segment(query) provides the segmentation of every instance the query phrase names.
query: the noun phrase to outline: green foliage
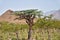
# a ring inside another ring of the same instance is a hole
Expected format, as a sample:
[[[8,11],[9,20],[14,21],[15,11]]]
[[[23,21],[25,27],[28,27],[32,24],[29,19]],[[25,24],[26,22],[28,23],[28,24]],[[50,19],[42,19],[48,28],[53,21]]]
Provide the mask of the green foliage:
[[[3,31],[3,33],[0,36],[2,35],[2,38],[4,40],[5,39],[7,40],[6,38],[7,38],[7,33],[10,33],[13,32],[14,33],[15,31],[18,31],[21,32],[19,35],[22,35],[20,36],[22,40],[22,38],[27,39],[27,34],[28,34],[28,25],[27,24],[14,24],[14,23],[8,23],[8,22],[0,22],[0,24],[1,26],[0,26],[0,33],[1,33],[1,31]],[[38,32],[39,31],[39,28],[45,28],[45,27],[49,26],[48,28],[55,28],[60,30],[60,21],[57,21],[57,20],[51,20],[49,19],[49,20],[46,20],[43,18],[38,19],[37,22],[34,24],[34,26],[31,28],[35,30],[33,34],[34,37],[36,38],[35,36],[37,35],[38,38],[36,39],[41,40],[39,39],[42,36],[40,34],[41,34],[41,32]],[[60,36],[58,35],[59,33],[57,31],[56,32],[55,31],[54,32],[52,32],[52,34],[51,34],[53,37],[52,38],[55,38],[53,40],[56,39],[56,40],[59,40],[59,38]],[[13,35],[12,33],[11,38],[17,38],[15,37],[15,34]],[[44,34],[45,35],[46,34],[47,37],[47,32],[42,34],[42,35]],[[22,31],[20,31],[21,29]],[[56,36],[54,34],[56,34]],[[46,31],[46,30],[43,30]],[[15,39],[12,39],[15,40]],[[53,31],[53,29],[52,30]],[[37,31],[38,30],[38,31]],[[58,33],[58,34],[57,34]],[[13,37],[12,37],[13,36]]]
[[[60,31],[59,30],[60,30],[60,21],[54,20],[51,19],[51,16],[46,16],[44,18],[38,18],[37,22],[33,26],[32,28],[33,30],[32,31],[33,31],[33,35],[32,36],[33,38],[36,38],[37,40],[40,40],[43,39],[44,37],[43,37],[45,35],[45,39],[47,39],[47,33],[46,30],[44,28],[47,28],[48,27],[48,30],[50,30],[49,32],[51,33],[52,37],[53,40],[60,40],[59,36],[60,37],[60,35],[59,35],[60,33],[59,33]],[[2,37],[3,40],[5,39],[7,40],[7,36],[9,36],[6,34],[11,33],[12,35],[10,35],[13,40],[15,40],[16,37],[15,37],[16,35],[14,34],[17,30],[19,33],[18,34],[19,34],[19,37],[23,40],[27,39],[28,30],[29,28],[27,24],[15,24],[15,23],[9,23],[9,22],[5,22],[3,21],[3,22],[0,22],[0,33],[1,34],[0,37]],[[31,12],[30,10],[27,10],[27,12],[26,12],[27,14]],[[59,32],[57,32],[57,29],[59,29],[58,31],[59,31]],[[41,35],[43,38],[41,38]],[[24,13],[25,11],[23,11]],[[46,18],[48,18],[47,20]],[[40,29],[42,29],[41,31]],[[41,39],[39,39],[40,37]],[[53,29],[55,29],[53,30]],[[52,32],[51,31],[52,30]],[[44,32],[42,33],[42,32]],[[22,11],[21,11],[22,12]],[[46,34],[46,35],[45,34]],[[43,36],[42,36],[43,35]]]
[[[39,9],[28,9],[30,10],[25,10],[19,11],[15,11],[14,14],[18,16],[18,15],[22,14],[27,15],[34,15],[39,17],[43,15],[41,14],[44,12],[37,10]]]
[[[4,32],[13,32],[18,31],[22,29],[28,29],[28,25],[26,24],[18,24],[5,22],[0,22],[1,25],[0,30],[2,30]]]
[[[48,28],[46,27],[53,28],[60,28],[60,21],[54,20],[53,21],[49,15],[48,19],[46,19],[46,17],[38,19],[34,26],[34,27],[38,28],[36,27],[41,28]],[[58,25],[58,26],[57,27],[57,25]]]

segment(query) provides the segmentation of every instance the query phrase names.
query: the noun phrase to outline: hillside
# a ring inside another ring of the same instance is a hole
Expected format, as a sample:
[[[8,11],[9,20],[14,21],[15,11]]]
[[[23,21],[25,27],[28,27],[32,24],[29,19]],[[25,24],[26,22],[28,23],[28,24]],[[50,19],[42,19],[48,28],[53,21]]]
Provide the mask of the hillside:
[[[2,21],[6,21],[12,23],[18,23],[25,24],[25,22],[26,24],[25,19],[20,20],[16,19],[18,20],[13,20],[18,17],[14,15],[11,15],[15,12],[11,10],[8,10],[0,16],[0,23]],[[35,18],[34,23],[36,20]]]
[[[21,20],[13,20],[18,16],[13,15],[11,15],[15,12],[11,10],[8,10],[0,16],[0,22],[3,21],[7,21],[11,23],[11,22],[14,23],[18,23],[25,24],[25,22],[26,24],[25,19]],[[47,12],[53,14],[53,18],[59,20],[60,20],[60,10],[57,10],[53,11]],[[34,23],[36,20],[35,18]]]
[[[10,10],[8,10],[0,16],[0,23],[2,21],[6,21],[14,23],[25,23],[25,22],[24,18],[23,20],[13,20],[17,17],[14,15],[12,15],[14,11]]]

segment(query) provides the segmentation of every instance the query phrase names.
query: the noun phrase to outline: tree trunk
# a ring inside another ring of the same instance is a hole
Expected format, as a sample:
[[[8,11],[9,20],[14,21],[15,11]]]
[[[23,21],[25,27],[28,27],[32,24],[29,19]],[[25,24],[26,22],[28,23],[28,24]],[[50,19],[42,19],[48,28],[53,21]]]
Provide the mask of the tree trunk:
[[[47,27],[48,38],[48,40],[51,40],[49,30]]]
[[[18,33],[18,31],[16,31],[16,34],[17,40],[19,40]]]
[[[9,32],[8,35],[8,40],[11,40],[11,37]]]
[[[42,38],[39,39],[44,40],[44,29],[42,28],[39,29],[40,33],[40,37]]]
[[[30,25],[28,35],[28,40],[32,40],[31,35],[32,37],[32,27]]]

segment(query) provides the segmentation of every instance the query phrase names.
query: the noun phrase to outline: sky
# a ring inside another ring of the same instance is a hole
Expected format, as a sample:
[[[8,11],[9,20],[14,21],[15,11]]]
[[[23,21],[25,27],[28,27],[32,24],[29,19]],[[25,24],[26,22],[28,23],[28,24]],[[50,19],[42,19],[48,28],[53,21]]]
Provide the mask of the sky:
[[[47,12],[53,10],[57,10],[60,9],[60,0],[0,0],[0,15],[4,13],[6,10],[10,9],[16,11],[16,10],[20,10],[33,9],[38,9],[44,12]],[[47,13],[45,14],[49,15]]]

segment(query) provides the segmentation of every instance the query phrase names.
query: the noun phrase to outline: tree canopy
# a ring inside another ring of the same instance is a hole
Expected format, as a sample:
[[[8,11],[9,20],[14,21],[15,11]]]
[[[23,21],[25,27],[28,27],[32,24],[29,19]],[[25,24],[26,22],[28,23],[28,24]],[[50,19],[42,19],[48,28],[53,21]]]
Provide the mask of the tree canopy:
[[[43,12],[37,9],[28,9],[30,10],[25,10],[19,11],[15,11],[14,14],[20,16],[24,15],[24,16],[28,15],[32,15],[36,17],[37,15],[38,17],[42,16],[42,14]]]

